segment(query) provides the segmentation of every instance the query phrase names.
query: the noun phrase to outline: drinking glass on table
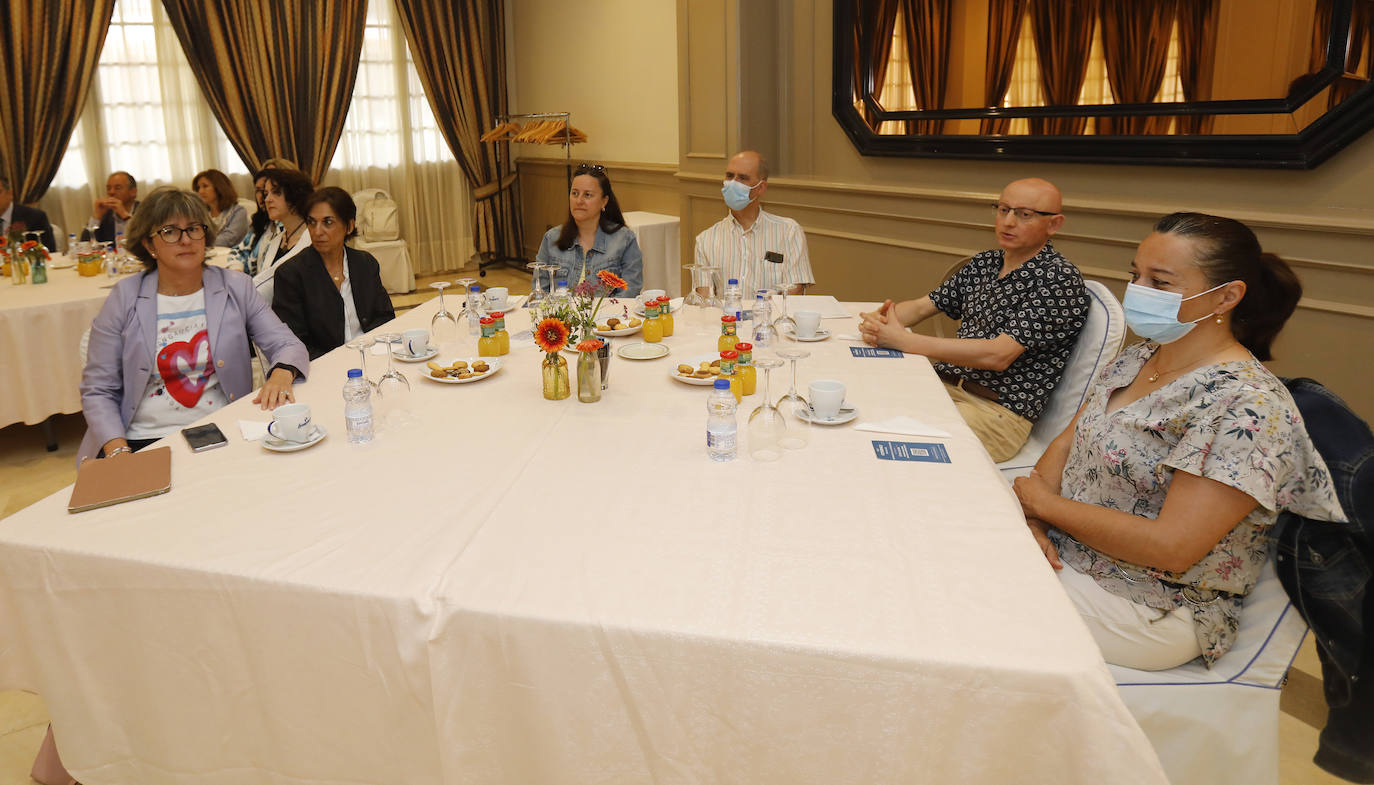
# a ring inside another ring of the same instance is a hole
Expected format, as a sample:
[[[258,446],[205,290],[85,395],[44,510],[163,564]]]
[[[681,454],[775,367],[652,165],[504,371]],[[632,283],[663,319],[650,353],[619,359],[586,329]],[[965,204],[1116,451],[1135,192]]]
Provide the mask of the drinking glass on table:
[[[788,426],[780,409],[769,402],[771,371],[783,365],[782,359],[770,358],[757,358],[753,364],[764,371],[765,383],[763,403],[752,411],[747,424],[749,454],[755,461],[768,462],[777,460],[781,457]]]
[[[429,285],[439,291],[439,308],[431,320],[431,333],[438,349],[442,352],[451,351],[456,343],[460,340],[461,332],[456,317],[445,308],[444,290],[449,287],[451,283],[439,281]]]
[[[346,347],[358,351],[360,355],[360,362],[359,367],[363,373],[363,378],[372,387],[374,394],[377,393],[377,382],[371,379],[368,374],[367,365],[367,360],[368,350],[378,342],[373,339],[365,336],[361,336],[347,343]]]
[[[796,324],[794,319],[788,315],[786,295],[791,284],[785,280],[776,288],[773,300],[778,315],[772,322],[779,335],[784,335],[796,340]]]
[[[777,407],[783,417],[786,427],[786,431],[780,443],[786,449],[801,449],[809,444],[811,423],[811,408],[809,402],[798,392],[796,384],[796,371],[797,361],[809,357],[810,352],[800,349],[785,349],[778,352],[779,357],[791,363],[791,383],[788,392],[778,400]]]
[[[691,271],[692,277],[691,289],[684,298],[684,305],[703,307],[718,307],[719,303],[716,298],[713,278],[713,274],[718,268],[709,265],[691,264],[684,265],[684,269]]]
[[[544,289],[540,273],[543,270],[554,270],[558,267],[535,261],[525,265],[531,269],[532,278],[531,293],[524,304],[524,308],[538,308],[548,295]]]
[[[404,417],[409,411],[411,389],[407,377],[395,368],[393,354],[395,345],[403,339],[399,333],[386,333],[377,336],[377,342],[387,344],[388,370],[377,380],[377,390],[380,403],[381,419],[389,424]]]

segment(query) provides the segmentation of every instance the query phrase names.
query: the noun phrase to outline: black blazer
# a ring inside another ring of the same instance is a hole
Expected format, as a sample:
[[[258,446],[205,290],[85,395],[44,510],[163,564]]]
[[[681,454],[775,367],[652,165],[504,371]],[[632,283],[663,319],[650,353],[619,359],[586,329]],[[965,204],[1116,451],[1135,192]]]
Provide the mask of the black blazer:
[[[113,242],[117,239],[115,226],[116,216],[113,210],[108,210],[102,218],[95,232],[90,234],[96,242]],[[135,200],[131,213],[131,219],[133,214],[137,209],[140,202]]]
[[[30,231],[38,231],[42,232],[41,242],[52,252],[57,252],[58,248],[55,241],[51,224],[45,213],[39,209],[14,203],[11,215],[11,223],[21,223]],[[11,227],[7,225],[4,230],[7,235]]]
[[[311,246],[283,264],[274,272],[274,293],[272,309],[305,345],[312,360],[344,344],[344,303],[339,291],[332,280],[318,251]],[[345,247],[345,257],[354,304],[363,333],[394,319],[395,313],[389,297],[382,284],[377,259],[367,252]]]

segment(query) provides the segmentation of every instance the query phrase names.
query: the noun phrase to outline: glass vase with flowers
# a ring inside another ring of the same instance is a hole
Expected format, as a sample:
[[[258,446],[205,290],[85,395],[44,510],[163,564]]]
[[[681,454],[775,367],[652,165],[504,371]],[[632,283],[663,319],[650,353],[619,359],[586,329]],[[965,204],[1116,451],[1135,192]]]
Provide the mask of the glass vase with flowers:
[[[534,331],[534,341],[546,355],[541,365],[541,372],[544,398],[550,400],[563,400],[570,396],[571,390],[568,366],[566,360],[559,354],[568,342],[570,331],[567,321],[556,316],[549,316],[540,321]]]

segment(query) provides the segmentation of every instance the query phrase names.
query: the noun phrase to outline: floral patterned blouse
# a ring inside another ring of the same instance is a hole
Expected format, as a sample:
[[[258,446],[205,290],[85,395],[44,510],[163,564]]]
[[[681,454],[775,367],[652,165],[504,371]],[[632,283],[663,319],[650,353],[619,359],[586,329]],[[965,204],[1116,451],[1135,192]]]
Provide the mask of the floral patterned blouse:
[[[1061,482],[1062,496],[1154,520],[1162,509],[1174,471],[1183,471],[1239,489],[1259,502],[1206,556],[1182,573],[1126,562],[1106,555],[1057,530],[1050,531],[1063,561],[1095,579],[1108,592],[1164,612],[1187,606],[1191,610],[1204,662],[1209,668],[1235,642],[1243,596],[1251,590],[1268,555],[1268,533],[1282,508],[1316,520],[1345,521],[1326,466],[1311,442],[1293,400],[1281,382],[1255,359],[1201,367],[1116,410],[1106,411],[1110,393],[1131,383],[1158,346],[1149,342],[1129,346],[1098,376],[1078,420]]]

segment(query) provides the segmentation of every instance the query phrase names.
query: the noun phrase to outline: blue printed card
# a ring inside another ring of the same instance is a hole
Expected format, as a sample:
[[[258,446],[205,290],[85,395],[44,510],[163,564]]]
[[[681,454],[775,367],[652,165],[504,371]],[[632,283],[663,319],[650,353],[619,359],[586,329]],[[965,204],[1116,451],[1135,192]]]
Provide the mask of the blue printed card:
[[[945,446],[937,443],[921,443],[877,440],[873,440],[872,444],[877,457],[882,460],[951,463]]]
[[[900,358],[904,357],[904,353],[899,350],[884,348],[860,347],[849,347],[854,358],[874,357],[891,358]]]

